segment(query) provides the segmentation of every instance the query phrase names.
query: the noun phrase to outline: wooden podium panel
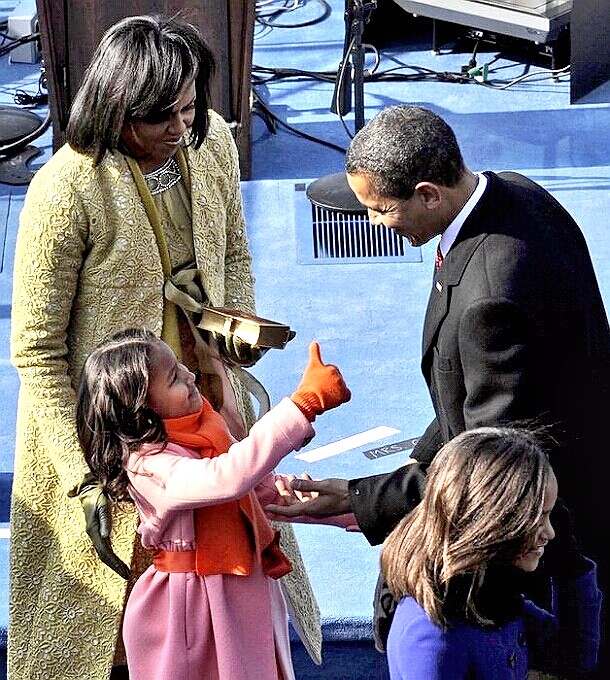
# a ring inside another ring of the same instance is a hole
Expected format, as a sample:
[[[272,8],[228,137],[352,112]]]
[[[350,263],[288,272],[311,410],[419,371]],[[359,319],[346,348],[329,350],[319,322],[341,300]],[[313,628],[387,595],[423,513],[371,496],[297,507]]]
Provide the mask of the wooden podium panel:
[[[71,103],[95,48],[104,31],[123,17],[144,14],[161,14],[170,16],[180,12],[183,17],[198,27],[214,53],[217,68],[211,87],[213,107],[232,125],[239,153],[242,179],[250,178],[251,165],[250,81],[251,77],[255,3],[250,0],[37,0],[43,59],[46,73],[53,128],[53,146],[55,151],[63,142]]]

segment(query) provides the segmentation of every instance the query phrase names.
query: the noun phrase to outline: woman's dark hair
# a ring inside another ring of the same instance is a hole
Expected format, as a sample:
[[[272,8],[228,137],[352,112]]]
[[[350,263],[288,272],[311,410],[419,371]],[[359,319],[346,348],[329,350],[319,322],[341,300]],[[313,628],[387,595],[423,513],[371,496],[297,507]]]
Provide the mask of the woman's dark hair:
[[[190,132],[191,141],[197,149],[204,141],[209,126],[210,80],[214,70],[214,57],[196,27],[177,17],[165,18],[158,16],[136,16],[123,19],[110,28],[103,36],[84,75],[83,81],[74,99],[66,132],[66,140],[76,150],[93,156],[96,166],[107,152],[120,148],[120,137],[125,124],[134,119],[154,115],[175,105],[183,86],[194,80],[196,89],[195,116]]]
[[[347,173],[366,175],[370,185],[380,196],[407,200],[412,196],[418,183],[424,181],[448,187],[455,186],[465,170],[463,158],[453,131],[447,123],[435,113],[425,108],[411,105],[397,105],[388,107],[380,112],[356,134],[350,144],[346,155],[345,168]]]
[[[460,610],[470,619],[481,625],[492,624],[479,610],[477,597],[481,590],[489,567],[509,567],[525,548],[532,545],[543,510],[546,487],[552,473],[549,461],[536,436],[525,429],[505,427],[485,427],[467,431],[457,436],[440,449],[429,468],[424,496],[420,504],[401,521],[385,541],[381,556],[382,573],[389,589],[397,600],[409,594],[419,603],[433,622],[446,628],[448,621],[445,605],[452,581],[467,579],[468,585]]]
[[[166,435],[162,420],[146,403],[149,381],[151,349],[160,342],[152,332],[142,329],[127,329],[116,334],[103,343],[88,356],[81,375],[76,404],[76,416],[78,437],[87,462],[92,472],[103,484],[109,496],[116,501],[130,500],[127,490],[128,480],[125,466],[131,452],[145,442],[165,443]]]

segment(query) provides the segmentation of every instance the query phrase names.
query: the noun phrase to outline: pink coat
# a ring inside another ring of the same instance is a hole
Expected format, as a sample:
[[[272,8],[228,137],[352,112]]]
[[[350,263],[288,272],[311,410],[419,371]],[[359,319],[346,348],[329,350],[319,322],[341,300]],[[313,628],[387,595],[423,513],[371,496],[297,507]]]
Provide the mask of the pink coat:
[[[220,575],[199,576],[193,573],[169,573],[157,571],[153,565],[137,580],[126,605],[123,634],[131,680],[294,680],[289,644],[286,606],[278,582],[265,576],[259,562],[250,576]],[[146,446],[129,457],[128,470],[132,495],[142,520],[138,530],[144,547],[169,551],[192,550],[194,546],[194,508],[241,498],[254,487],[263,505],[277,500],[273,469],[282,458],[311,439],[314,432],[309,422],[291,400],[285,398],[254,425],[246,439],[233,444],[227,453],[214,458],[200,458],[197,451],[171,443],[161,452],[158,446]]]

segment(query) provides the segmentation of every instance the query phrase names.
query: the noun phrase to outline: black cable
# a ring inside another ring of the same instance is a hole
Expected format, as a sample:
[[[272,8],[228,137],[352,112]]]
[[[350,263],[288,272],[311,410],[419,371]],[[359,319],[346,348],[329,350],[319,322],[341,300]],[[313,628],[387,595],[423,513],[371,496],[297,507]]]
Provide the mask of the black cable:
[[[3,43],[0,47],[0,57],[7,54],[18,46],[39,40],[40,36],[39,32],[15,38],[5,35],[2,36],[9,42],[6,44]]]
[[[318,80],[326,82],[334,82],[336,75],[336,71],[324,71],[320,72],[312,71],[308,71],[292,68],[275,68],[252,65],[252,77],[255,84],[263,84],[291,78],[297,79],[302,78],[307,79]],[[257,75],[259,73],[267,75],[269,77],[264,77]]]
[[[422,66],[405,65],[382,71],[365,71],[365,82],[401,82],[434,81],[463,84],[482,84],[489,85],[489,81],[485,83],[476,80],[466,73],[436,71]],[[253,84],[263,84],[285,80],[311,79],[326,82],[335,82],[337,71],[315,72],[289,68],[276,68],[262,67],[254,65],[252,70]],[[558,69],[554,71],[548,70],[535,74],[544,76],[546,72],[548,79],[556,78],[557,74],[562,75],[565,69]],[[515,79],[504,81],[494,81],[492,86],[500,87],[504,89],[514,83]],[[499,60],[501,56],[497,55],[487,63],[488,66]],[[413,73],[400,73],[405,70],[409,70]],[[505,66],[498,69],[509,68]],[[257,72],[264,74],[259,76]],[[520,76],[519,81],[524,80]]]
[[[481,40],[480,38],[477,38],[474,46],[471,58],[466,66],[462,66],[462,72],[467,72],[471,69],[477,67],[477,54]]]
[[[469,83],[474,82],[472,78],[465,73],[450,72],[446,71],[442,72],[429,69],[417,66],[403,66],[369,75],[365,79],[366,82],[382,82],[386,81],[391,82],[435,81],[457,83]],[[414,73],[397,73],[405,69],[410,69]]]
[[[351,71],[352,65],[349,60],[349,56],[355,41],[353,37],[341,62],[336,81],[333,99],[330,110],[338,115],[341,123],[349,138],[354,138],[346,123],[344,118],[345,114],[351,110]]]
[[[48,94],[40,92],[34,95],[31,94],[23,90],[18,90],[15,92],[14,99],[15,103],[21,106],[28,107],[35,107],[47,104],[48,102]]]
[[[23,90],[17,90],[14,95],[14,100],[16,104],[26,107],[36,107],[48,104],[48,94],[42,91],[47,89],[45,79],[44,67],[41,67],[41,72],[38,81],[38,89],[36,94],[32,94]]]
[[[320,15],[310,20],[293,24],[283,24],[271,21],[262,15],[258,7],[256,11],[255,20],[263,26],[274,28],[301,28],[317,24],[325,20],[331,13],[331,8],[326,0],[316,0],[322,7],[322,11]],[[303,7],[305,3],[299,1],[293,4],[292,8],[285,6],[279,9],[271,11],[268,16],[273,17],[287,13]]]
[[[287,67],[281,68],[260,66],[255,64],[252,66],[251,73],[253,83],[260,85],[287,79],[305,79],[316,80],[324,82],[335,82],[339,69],[326,71],[313,71]],[[379,55],[377,49],[372,45],[365,44],[364,47],[375,55],[375,64],[373,68],[365,69],[365,76],[375,73],[379,65]]]
[[[570,64],[562,68],[548,71],[528,72],[509,81],[504,82],[500,81],[488,81],[477,83],[492,89],[497,89],[504,90],[528,79],[535,80],[535,81],[551,79],[556,80],[563,75],[568,76],[570,75]]]
[[[471,78],[462,73],[440,72],[423,67],[406,65],[380,72],[366,70],[364,76],[365,82],[395,81],[438,80],[445,82],[472,82]],[[335,82],[337,71],[318,72],[284,68],[280,69],[274,69],[266,67],[261,67],[254,65],[252,69],[253,84],[265,84],[281,80],[300,79],[308,79],[329,82]],[[396,72],[409,69],[415,72],[411,74],[401,74]],[[258,76],[257,72],[270,75],[266,77]]]
[[[342,153],[346,154],[346,148],[340,146],[333,143],[308,134],[292,126],[281,119],[269,108],[255,88],[253,87],[253,94],[254,104],[253,113],[260,115],[265,121],[266,126],[271,133],[276,133],[277,124],[298,136]]]

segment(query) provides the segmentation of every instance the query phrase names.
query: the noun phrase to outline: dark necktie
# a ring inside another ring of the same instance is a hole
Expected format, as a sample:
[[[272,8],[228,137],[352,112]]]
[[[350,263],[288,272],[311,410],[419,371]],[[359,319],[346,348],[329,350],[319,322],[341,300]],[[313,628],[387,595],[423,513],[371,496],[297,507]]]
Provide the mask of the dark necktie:
[[[440,246],[440,242],[437,246],[435,258],[435,270],[438,271],[442,266],[444,261],[444,257],[441,251]]]

